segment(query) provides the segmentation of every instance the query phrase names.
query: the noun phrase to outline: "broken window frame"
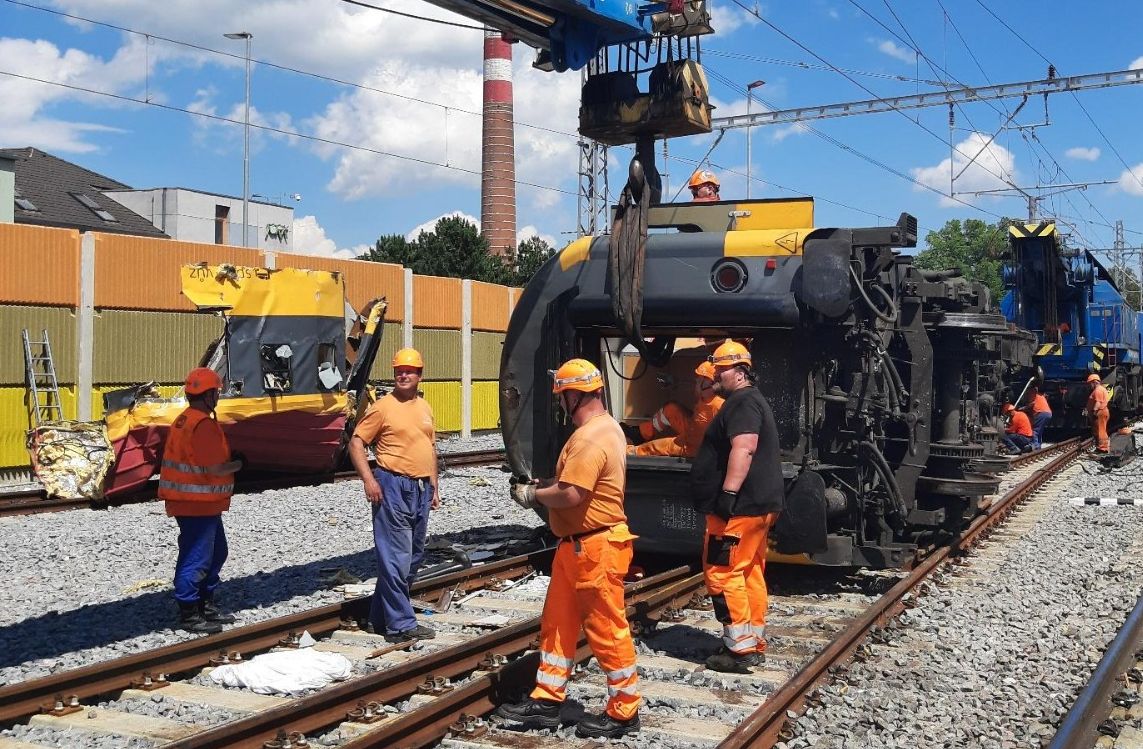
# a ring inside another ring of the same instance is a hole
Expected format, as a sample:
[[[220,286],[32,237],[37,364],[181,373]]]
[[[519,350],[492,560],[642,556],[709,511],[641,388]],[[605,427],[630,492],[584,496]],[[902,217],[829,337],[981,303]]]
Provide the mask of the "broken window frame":
[[[288,342],[268,343],[259,342],[259,359],[262,377],[263,391],[268,394],[285,394],[293,392],[292,356],[288,357],[279,357],[276,352],[280,347],[286,346],[293,348]]]

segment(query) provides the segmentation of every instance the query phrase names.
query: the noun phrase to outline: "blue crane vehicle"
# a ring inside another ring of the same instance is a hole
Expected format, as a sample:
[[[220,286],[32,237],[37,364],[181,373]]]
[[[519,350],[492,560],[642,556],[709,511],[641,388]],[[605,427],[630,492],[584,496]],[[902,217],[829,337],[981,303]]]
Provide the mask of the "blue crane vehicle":
[[[1109,392],[1113,421],[1138,411],[1143,397],[1143,372],[1140,365],[1140,317],[1123,297],[1112,275],[1090,251],[1069,247],[1052,221],[1033,224],[1016,224],[1009,228],[1009,256],[1003,269],[1003,281],[1007,290],[1000,308],[1009,321],[1036,334],[1038,342],[1036,357],[1043,392],[1053,410],[1053,427],[1073,429],[1086,425],[1083,413],[1089,390],[1084,380],[1092,373],[1099,375]]]

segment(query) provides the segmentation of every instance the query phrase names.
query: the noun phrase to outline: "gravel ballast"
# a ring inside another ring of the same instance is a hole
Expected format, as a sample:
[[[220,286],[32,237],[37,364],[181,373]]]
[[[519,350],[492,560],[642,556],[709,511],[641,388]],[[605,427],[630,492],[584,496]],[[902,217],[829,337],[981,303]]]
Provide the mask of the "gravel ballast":
[[[980,747],[987,749],[1040,746],[1054,735],[1057,725],[1087,681],[1143,589],[1143,568],[1137,563],[1143,551],[1143,509],[1130,507],[1073,507],[1066,502],[1069,496],[1117,496],[1136,491],[1143,478],[1143,459],[1107,474],[1094,462],[1082,461],[1068,469],[1068,480],[1053,484],[1038,522],[1020,537],[988,542],[959,573],[938,578],[918,601],[889,626],[883,639],[864,648],[861,657],[815,694],[808,711],[794,723],[793,738],[777,745],[784,749],[862,747]]]
[[[192,635],[171,629],[177,618],[170,585],[177,553],[177,526],[159,501],[118,507],[105,511],[77,510],[0,519],[5,549],[0,561],[0,685],[6,685],[190,639]],[[220,605],[236,615],[240,626],[344,600],[342,593],[331,590],[330,575],[340,570],[363,580],[376,576],[369,507],[358,480],[236,495],[224,519],[230,551],[218,597]],[[430,515],[429,543],[477,543],[529,537],[542,521],[532,512],[521,509],[508,498],[509,474],[497,467],[448,468],[442,476],[443,506]],[[503,448],[499,434],[468,439],[442,439],[442,453]]]

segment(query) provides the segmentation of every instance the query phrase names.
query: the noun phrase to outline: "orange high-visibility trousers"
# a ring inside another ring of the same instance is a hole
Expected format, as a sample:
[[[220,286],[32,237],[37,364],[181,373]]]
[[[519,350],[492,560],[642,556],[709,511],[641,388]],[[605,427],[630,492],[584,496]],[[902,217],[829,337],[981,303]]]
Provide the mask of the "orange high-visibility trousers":
[[[712,514],[706,516],[706,535],[704,541],[704,574],[708,591],[711,595],[717,620],[723,624],[723,644],[733,653],[741,655],[753,652],[764,653],[766,649],[765,623],[768,604],[768,593],[764,577],[768,533],[779,513],[771,513],[763,516],[733,516],[728,522]]]
[[[1097,441],[1097,450],[1103,452],[1108,452],[1110,448],[1109,438],[1107,428],[1109,417],[1109,412],[1106,408],[1095,412],[1092,416],[1092,430],[1093,436]]]
[[[625,611],[623,582],[632,558],[632,533],[622,524],[605,531],[576,540],[562,540],[557,548],[541,620],[540,644],[541,658],[532,698],[562,703],[566,698],[566,687],[572,671],[581,626],[589,645],[606,676],[608,691],[606,712],[615,719],[625,721],[636,715],[641,701],[638,690],[635,651]]]
[[[650,440],[657,434],[666,434],[668,430],[673,431],[675,435],[682,437],[686,435],[692,417],[688,411],[677,403],[670,401],[655,412],[650,421],[640,423],[639,427],[640,433],[644,440]]]

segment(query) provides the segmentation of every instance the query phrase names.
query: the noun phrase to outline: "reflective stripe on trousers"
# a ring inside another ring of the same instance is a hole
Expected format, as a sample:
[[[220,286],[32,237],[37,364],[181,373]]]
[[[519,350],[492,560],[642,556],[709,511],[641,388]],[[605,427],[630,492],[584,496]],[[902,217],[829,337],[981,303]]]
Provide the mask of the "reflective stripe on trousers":
[[[707,515],[703,557],[706,585],[711,595],[717,620],[724,625],[723,641],[727,648],[735,653],[766,652],[765,623],[768,601],[768,595],[764,575],[768,533],[777,516],[776,512],[759,517],[735,516],[726,522],[714,515]],[[710,561],[712,537],[737,540],[730,548],[726,563],[715,564]]]
[[[540,638],[541,660],[531,697],[561,703],[566,697],[566,686],[572,671],[579,633],[582,628],[591,649],[607,676],[608,688],[607,713],[618,720],[628,720],[636,714],[640,703],[635,666],[635,651],[625,613],[623,583],[632,555],[631,540],[614,541],[613,538],[630,539],[626,526],[620,525],[606,532],[597,533],[574,541],[560,541],[556,551],[542,617]]]

